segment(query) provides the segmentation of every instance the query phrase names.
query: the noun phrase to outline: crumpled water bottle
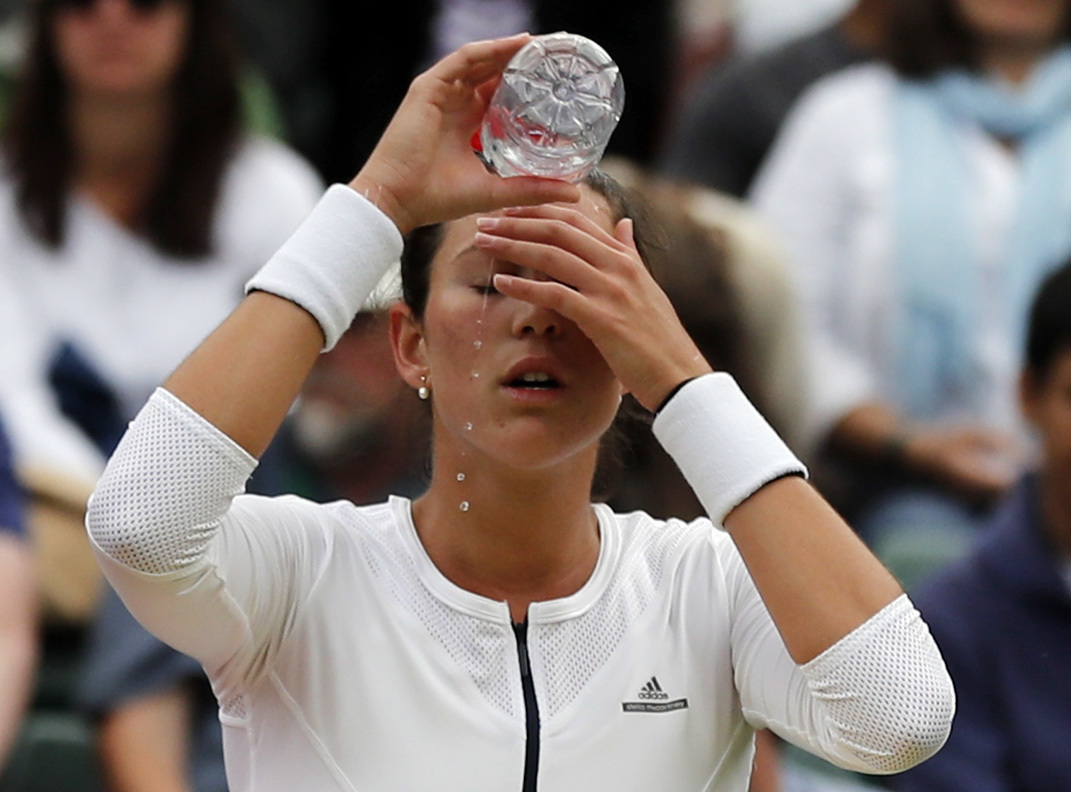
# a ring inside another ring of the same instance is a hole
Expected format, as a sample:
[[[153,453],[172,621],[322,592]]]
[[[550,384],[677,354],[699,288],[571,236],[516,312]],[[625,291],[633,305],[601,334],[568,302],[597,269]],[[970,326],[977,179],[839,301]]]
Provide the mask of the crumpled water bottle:
[[[589,39],[565,31],[536,37],[515,54],[507,66],[484,118],[480,134],[481,156],[494,171],[503,176],[535,176],[577,182],[601,159],[611,135],[620,119],[624,103],[624,85],[619,69],[604,49]]]

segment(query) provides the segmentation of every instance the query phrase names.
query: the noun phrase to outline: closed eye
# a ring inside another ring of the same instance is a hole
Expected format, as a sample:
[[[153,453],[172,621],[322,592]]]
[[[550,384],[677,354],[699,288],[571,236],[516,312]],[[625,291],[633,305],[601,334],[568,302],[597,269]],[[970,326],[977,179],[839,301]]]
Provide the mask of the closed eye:
[[[474,285],[473,288],[480,294],[485,296],[492,295],[496,295],[500,293],[494,286],[492,282],[486,282],[488,283]]]

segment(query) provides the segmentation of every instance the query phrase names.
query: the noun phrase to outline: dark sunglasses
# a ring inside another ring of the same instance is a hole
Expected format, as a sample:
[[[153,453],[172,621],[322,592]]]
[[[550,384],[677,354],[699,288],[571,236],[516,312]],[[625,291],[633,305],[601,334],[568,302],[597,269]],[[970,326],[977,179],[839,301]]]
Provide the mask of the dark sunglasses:
[[[58,8],[84,11],[88,11],[96,4],[97,0],[53,0],[54,6]],[[174,0],[125,0],[131,7],[140,12],[151,12],[155,11],[167,2],[171,2]]]

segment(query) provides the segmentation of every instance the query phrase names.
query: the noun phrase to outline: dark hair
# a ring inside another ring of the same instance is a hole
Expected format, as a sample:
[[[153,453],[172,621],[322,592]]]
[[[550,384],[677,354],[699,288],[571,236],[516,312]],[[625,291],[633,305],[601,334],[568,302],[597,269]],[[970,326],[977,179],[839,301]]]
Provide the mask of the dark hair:
[[[981,68],[979,42],[959,13],[954,0],[895,0],[889,4],[888,33],[885,39],[883,55],[899,73],[909,78],[925,78],[945,69],[960,68],[976,71]],[[1071,39],[1071,14],[1068,13],[1060,39],[1064,41]]]
[[[418,320],[423,318],[429,294],[431,264],[441,244],[445,230],[445,223],[419,227],[407,236],[401,259],[402,299]],[[601,498],[611,490],[623,464],[631,425],[648,420],[646,412],[632,397],[626,397],[613,424],[600,441],[599,461],[593,486],[593,495]],[[610,206],[611,221],[615,224],[626,217],[633,220],[636,246],[645,263],[649,263],[650,235],[650,222],[643,206],[615,180],[602,170],[594,168],[582,183],[604,198]]]
[[[223,0],[183,0],[191,11],[184,59],[172,84],[173,125],[160,175],[138,218],[138,231],[161,251],[183,258],[199,258],[211,252],[213,221],[225,167],[237,143],[241,129],[238,42]],[[73,143],[65,112],[68,91],[57,57],[52,32],[57,0],[40,0],[29,4],[31,13],[29,43],[3,142],[3,150],[14,181],[19,212],[32,233],[50,247],[62,246],[65,236],[67,202],[75,168]]]
[[[1051,372],[1052,365],[1058,356],[1071,347],[1071,260],[1048,275],[1039,286],[1029,313],[1025,357],[1026,368],[1035,379],[1043,382]]]

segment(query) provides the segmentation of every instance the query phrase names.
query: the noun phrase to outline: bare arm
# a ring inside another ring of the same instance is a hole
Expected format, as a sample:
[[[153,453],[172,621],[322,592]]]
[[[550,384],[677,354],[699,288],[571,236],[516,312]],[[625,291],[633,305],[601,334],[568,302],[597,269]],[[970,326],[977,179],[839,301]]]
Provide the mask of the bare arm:
[[[850,459],[883,464],[944,488],[967,499],[989,500],[1008,490],[1016,479],[1024,458],[1024,451],[1013,437],[994,430],[975,425],[939,427],[909,424],[887,405],[871,403],[858,406],[842,417],[831,430],[829,441],[830,449]]]
[[[98,740],[100,758],[112,792],[191,792],[188,776],[189,735],[191,716],[188,690],[179,686],[158,693],[137,698],[123,703],[103,718],[99,727]]]
[[[16,737],[33,690],[35,669],[38,652],[36,591],[30,552],[19,540],[0,534],[0,766],[1,768]]]

